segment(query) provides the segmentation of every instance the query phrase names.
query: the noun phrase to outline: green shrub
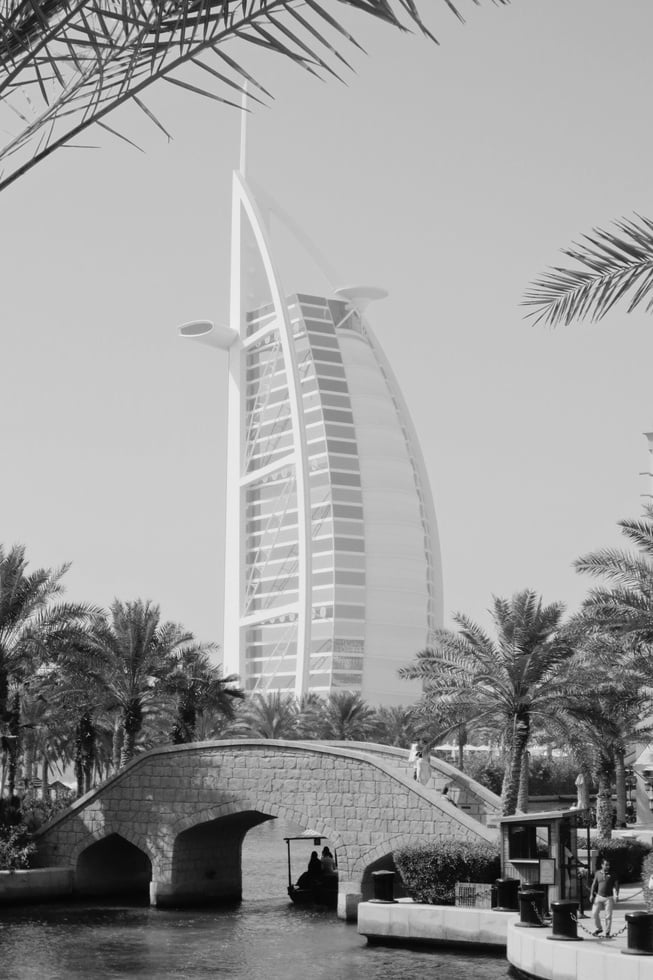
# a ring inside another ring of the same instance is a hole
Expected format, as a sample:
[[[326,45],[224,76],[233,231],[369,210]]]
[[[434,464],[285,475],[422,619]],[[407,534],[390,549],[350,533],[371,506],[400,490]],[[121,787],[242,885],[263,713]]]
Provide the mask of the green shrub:
[[[27,803],[23,801],[22,810],[22,821],[29,831],[33,833],[59,813],[66,809],[73,803],[75,798],[72,792],[53,800],[32,800]]]
[[[569,794],[576,794],[575,780],[579,771],[574,762],[565,757],[557,757],[549,759],[544,756],[532,756],[529,762],[529,793],[533,796]],[[490,790],[500,796],[502,787],[506,760],[502,757],[491,756],[487,753],[480,752],[465,760],[465,773]]]
[[[0,826],[0,870],[19,870],[29,867],[30,859],[35,850],[35,846],[28,831],[23,825],[11,826]]]
[[[497,847],[488,843],[463,841],[453,838],[445,838],[432,842],[404,847],[394,852],[395,864],[401,875],[407,894],[418,902],[447,905],[454,905],[455,882],[494,882],[500,875],[500,859]]]
[[[642,875],[643,860],[651,852],[651,847],[636,839],[618,838],[609,839],[592,838],[590,842],[592,848],[597,848],[599,864],[603,858],[609,859],[612,874],[622,883],[640,882]]]
[[[486,788],[498,795],[501,793],[505,767],[503,760],[488,757],[486,753],[477,753],[465,762],[465,773]]]
[[[529,765],[529,793],[534,796],[545,795],[576,794],[577,790],[575,780],[578,774],[578,769],[575,763],[567,757],[556,757],[549,759],[545,756],[535,756],[530,758]]]

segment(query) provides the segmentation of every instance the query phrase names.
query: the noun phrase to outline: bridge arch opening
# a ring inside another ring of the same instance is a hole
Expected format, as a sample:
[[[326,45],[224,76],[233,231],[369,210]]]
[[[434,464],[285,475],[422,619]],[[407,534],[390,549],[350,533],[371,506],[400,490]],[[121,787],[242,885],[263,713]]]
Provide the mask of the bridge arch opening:
[[[216,904],[238,902],[242,899],[242,844],[247,833],[254,827],[269,820],[274,819],[273,815],[254,810],[245,810],[225,815],[197,824],[178,834],[173,847],[170,893],[165,897],[159,893],[156,904],[187,905]]]
[[[140,899],[147,903],[152,870],[150,859],[143,851],[117,833],[113,833],[90,845],[78,857],[75,878],[75,893],[88,897],[115,895],[127,896]]]
[[[373,872],[380,871],[391,871],[396,874],[393,880],[394,892],[394,898],[406,897],[406,893],[401,876],[395,865],[393,852],[389,852],[376,860],[366,867],[364,871],[361,883],[361,887],[362,901],[368,901],[374,898],[374,885]]]

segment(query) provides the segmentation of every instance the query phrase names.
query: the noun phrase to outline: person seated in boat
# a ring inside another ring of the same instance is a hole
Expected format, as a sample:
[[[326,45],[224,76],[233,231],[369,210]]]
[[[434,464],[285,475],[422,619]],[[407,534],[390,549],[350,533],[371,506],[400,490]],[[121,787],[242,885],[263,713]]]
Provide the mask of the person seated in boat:
[[[321,862],[321,868],[322,872],[325,876],[330,875],[336,875],[336,871],[335,860],[328,846],[325,846],[322,851]]]
[[[297,885],[298,888],[309,888],[322,878],[322,865],[319,857],[317,851],[312,851],[307,870],[298,878]]]
[[[307,870],[312,878],[320,878],[322,874],[322,864],[316,850],[312,851]]]

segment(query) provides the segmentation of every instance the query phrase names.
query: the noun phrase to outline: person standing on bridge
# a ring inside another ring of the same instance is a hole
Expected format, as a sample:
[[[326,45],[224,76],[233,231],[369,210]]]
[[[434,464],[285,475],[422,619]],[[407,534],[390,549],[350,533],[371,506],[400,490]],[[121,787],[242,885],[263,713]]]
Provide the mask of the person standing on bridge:
[[[418,780],[418,763],[421,756],[420,746],[418,742],[413,742],[411,745],[408,758],[408,764],[414,766],[413,775],[413,779]]]
[[[421,738],[418,743],[415,743],[414,767],[414,779],[424,785],[428,783],[431,777],[430,756],[430,745],[427,738]],[[411,749],[411,755],[414,750]]]

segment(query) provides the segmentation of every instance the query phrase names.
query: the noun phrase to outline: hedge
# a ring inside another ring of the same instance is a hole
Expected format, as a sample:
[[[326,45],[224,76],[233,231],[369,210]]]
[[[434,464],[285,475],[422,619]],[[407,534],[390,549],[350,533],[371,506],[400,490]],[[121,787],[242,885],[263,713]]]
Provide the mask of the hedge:
[[[482,841],[476,842],[462,841],[455,838],[444,838],[430,842],[400,848],[394,852],[395,865],[401,875],[407,894],[417,902],[444,905],[454,905],[455,882],[467,882],[492,883],[500,876],[500,858],[497,846]]]
[[[12,827],[0,826],[0,870],[21,870],[29,867],[30,860],[36,849],[29,833],[23,826],[16,826]]]
[[[589,845],[598,851],[598,864],[603,857],[609,860],[612,873],[620,883],[626,883],[639,882],[642,877],[642,866],[644,859],[651,851],[651,847],[638,839],[618,838],[608,839],[592,838]]]

